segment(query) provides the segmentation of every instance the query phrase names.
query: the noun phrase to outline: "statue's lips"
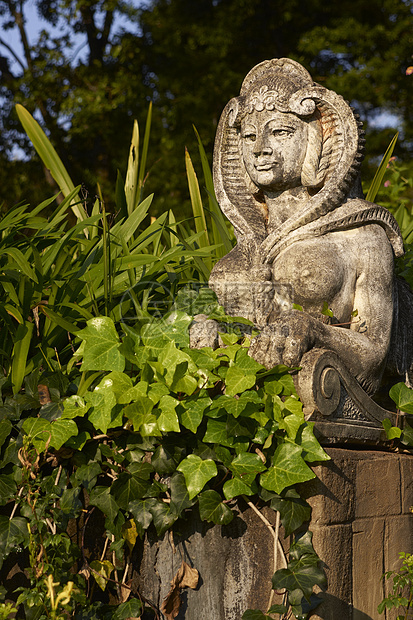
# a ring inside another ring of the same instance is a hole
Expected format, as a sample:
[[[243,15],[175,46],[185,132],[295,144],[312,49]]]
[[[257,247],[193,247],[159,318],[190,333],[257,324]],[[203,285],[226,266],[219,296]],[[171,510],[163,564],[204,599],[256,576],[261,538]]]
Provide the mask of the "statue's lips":
[[[270,170],[279,163],[275,161],[270,161],[272,162],[266,162],[261,164],[257,164],[255,165],[255,169],[258,171],[266,171]]]

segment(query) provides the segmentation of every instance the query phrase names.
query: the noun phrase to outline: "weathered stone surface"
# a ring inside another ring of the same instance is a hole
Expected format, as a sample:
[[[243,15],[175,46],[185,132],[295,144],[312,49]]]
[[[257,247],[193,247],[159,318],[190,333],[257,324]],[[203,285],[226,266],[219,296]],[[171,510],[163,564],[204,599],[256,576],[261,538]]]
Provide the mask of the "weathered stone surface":
[[[200,571],[200,582],[197,590],[186,590],[182,597],[184,602],[177,620],[197,620],[201,618],[219,620],[240,620],[243,612],[249,607],[265,610],[270,596],[273,570],[274,540],[268,529],[250,508],[244,510],[227,526],[212,526],[198,520],[192,520],[183,528],[181,537],[175,536],[173,545],[168,534],[159,543],[155,538],[146,540],[140,569],[141,577],[140,592],[159,607],[170,588],[170,582],[181,564],[182,559]],[[275,523],[275,513],[267,509],[264,513],[270,522]]]
[[[374,618],[378,617],[377,608],[383,597],[384,593],[383,582],[381,577],[385,569],[384,562],[385,528],[385,520],[381,518],[357,520],[353,524],[353,592],[354,620],[362,620],[362,613]]]
[[[327,449],[326,450],[332,458],[332,460],[313,468],[317,478],[304,485],[300,485],[300,493],[305,497],[312,507],[312,525],[317,526],[343,524],[353,521],[355,514],[355,496],[356,464],[354,460],[353,451],[342,449]]]
[[[356,518],[376,517],[378,515],[383,516],[400,514],[402,509],[401,500],[400,458],[397,454],[366,452],[359,460],[357,464],[356,487]],[[385,481],[392,481],[391,484],[385,484]]]
[[[285,58],[264,61],[250,71],[243,82],[239,96],[231,99],[224,110],[217,131],[214,156],[214,181],[216,194],[221,208],[233,225],[237,238],[237,246],[214,266],[209,282],[228,314],[250,319],[261,332],[251,343],[250,355],[269,369],[280,363],[301,367],[297,380],[297,387],[308,416],[321,424],[319,413],[338,423],[336,432],[333,425],[324,424],[323,432],[338,444],[355,435],[360,442],[379,443],[383,437],[381,422],[385,417],[397,419],[368,397],[378,391],[384,375],[387,384],[406,379],[413,361],[413,295],[408,286],[394,276],[394,257],[403,254],[403,242],[397,223],[387,210],[364,200],[359,177],[364,145],[360,121],[342,97],[313,82],[308,72],[296,62]],[[217,343],[212,325],[203,328],[195,322],[192,346]]]
[[[413,455],[384,452],[326,448],[332,460],[314,468],[318,478],[301,487],[313,509],[310,529],[313,533],[313,544],[325,565],[328,587],[312,620],[395,620],[397,614],[393,611],[383,615],[378,614],[377,607],[389,587],[382,578],[384,571],[397,569],[400,565],[399,551],[413,551],[413,516],[410,511],[413,501],[413,486],[409,477],[413,466]],[[273,539],[268,529],[252,510],[246,509],[227,527],[210,526],[197,520],[189,522],[174,539],[174,546],[168,536],[158,543],[155,538],[146,541],[141,563],[136,568],[140,573],[140,592],[159,605],[169,589],[171,581],[183,559],[200,571],[200,583],[198,588],[183,595],[184,603],[177,620],[240,620],[243,612],[248,607],[266,610],[270,593],[270,582],[273,571]],[[275,514],[267,508],[265,515],[271,523],[275,523]]]
[[[314,619],[331,620],[352,620],[352,581],[353,559],[352,536],[352,525],[338,525],[322,526],[310,525],[313,532],[313,542],[314,548],[324,563],[328,586],[326,591],[320,595],[323,601],[317,609]]]

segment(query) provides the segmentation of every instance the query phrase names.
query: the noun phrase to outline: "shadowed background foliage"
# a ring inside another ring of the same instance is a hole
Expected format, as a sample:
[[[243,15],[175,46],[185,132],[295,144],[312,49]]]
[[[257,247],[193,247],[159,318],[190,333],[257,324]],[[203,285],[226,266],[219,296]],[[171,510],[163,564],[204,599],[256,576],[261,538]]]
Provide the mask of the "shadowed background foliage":
[[[145,193],[155,192],[153,215],[172,207],[178,215],[188,213],[189,198],[184,167],[184,146],[188,147],[196,162],[196,138],[191,127],[195,123],[210,157],[217,123],[225,103],[238,93],[242,79],[252,66],[267,58],[288,56],[302,63],[317,82],[335,90],[348,99],[368,124],[367,156],[375,165],[397,129],[402,132],[396,152],[399,158],[408,160],[413,147],[413,75],[409,75],[409,68],[413,63],[413,2],[409,0],[360,0],[356,2],[327,3],[316,0],[283,2],[279,0],[151,0],[145,2],[113,0],[0,0],[2,31],[0,38],[0,161],[0,199],[5,210],[23,198],[34,205],[56,189],[36,156],[17,118],[14,103],[22,103],[43,125],[76,184],[83,183],[85,195],[94,196],[99,181],[109,209],[114,209],[114,189],[117,168],[124,171],[134,117],[143,127],[149,101],[153,100],[154,110]],[[43,29],[37,36],[29,17],[34,4]],[[386,122],[377,128],[377,116]]]

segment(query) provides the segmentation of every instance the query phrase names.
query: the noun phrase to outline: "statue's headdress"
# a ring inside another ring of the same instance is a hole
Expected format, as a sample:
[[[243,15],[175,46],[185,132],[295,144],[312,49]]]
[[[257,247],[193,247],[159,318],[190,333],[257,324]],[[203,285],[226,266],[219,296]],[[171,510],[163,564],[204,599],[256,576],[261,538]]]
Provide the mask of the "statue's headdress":
[[[238,242],[260,246],[260,253],[270,261],[278,252],[277,248],[286,245],[280,243],[300,228],[324,216],[343,203],[355,184],[363,157],[364,140],[361,122],[341,96],[313,82],[309,73],[297,62],[287,59],[273,59],[259,64],[250,71],[244,80],[239,97],[231,99],[223,111],[217,131],[214,154],[214,183],[218,201],[222,210],[234,226]],[[305,184],[312,193],[298,217],[289,218],[278,229],[267,236],[262,207],[245,180],[245,169],[239,147],[239,136],[241,120],[252,110],[274,110],[293,113],[309,123],[317,123],[321,130],[316,178]]]

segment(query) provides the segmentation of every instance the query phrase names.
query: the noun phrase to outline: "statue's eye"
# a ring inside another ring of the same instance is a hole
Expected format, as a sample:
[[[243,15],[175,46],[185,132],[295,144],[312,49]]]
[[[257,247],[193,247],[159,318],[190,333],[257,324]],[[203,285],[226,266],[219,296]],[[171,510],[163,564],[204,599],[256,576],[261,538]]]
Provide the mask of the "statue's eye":
[[[248,142],[255,142],[256,140],[256,134],[252,133],[247,133],[243,135],[243,139],[247,141]]]
[[[272,131],[272,135],[278,137],[286,137],[290,136],[293,132],[292,130],[288,129],[273,129]]]

